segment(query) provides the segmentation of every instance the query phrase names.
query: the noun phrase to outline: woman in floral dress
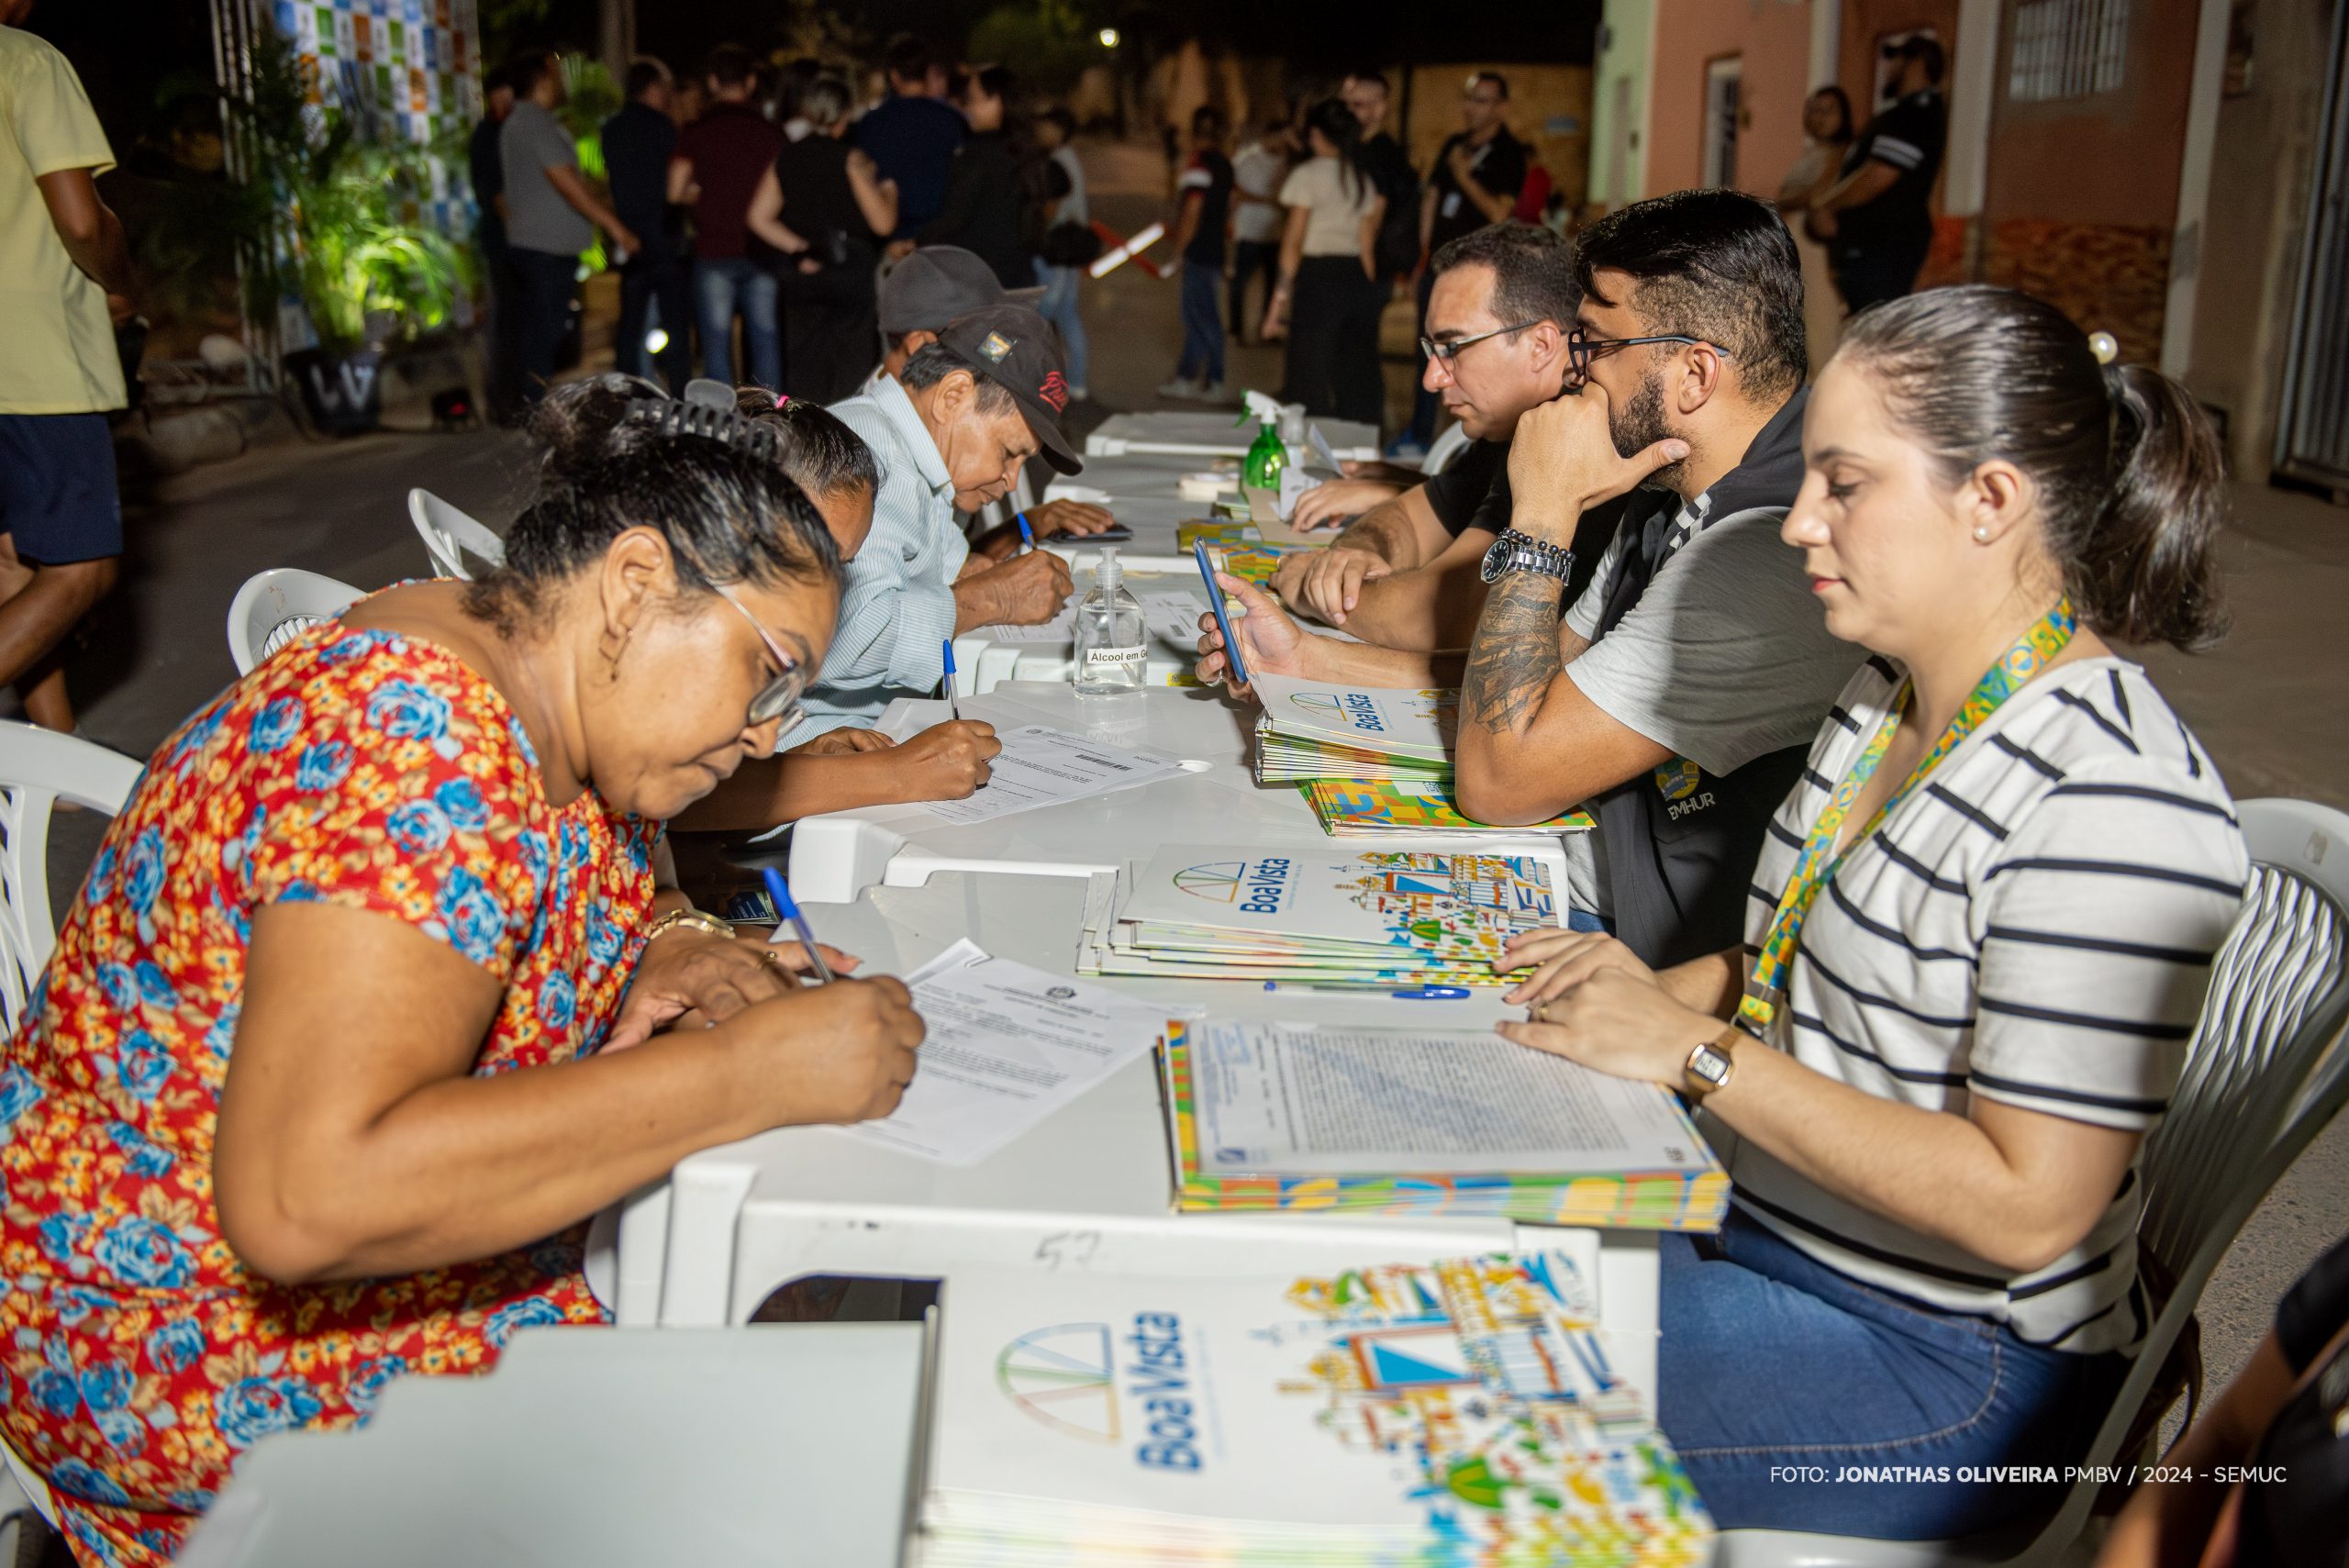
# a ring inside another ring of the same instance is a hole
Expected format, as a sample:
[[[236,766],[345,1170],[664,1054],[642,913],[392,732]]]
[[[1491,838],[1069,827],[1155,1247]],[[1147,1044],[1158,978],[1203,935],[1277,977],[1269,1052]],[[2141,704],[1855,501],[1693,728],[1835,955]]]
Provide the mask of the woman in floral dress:
[[[676,434],[675,408],[642,384],[607,376],[549,400],[540,493],[508,535],[508,565],[482,584],[413,584],[376,595],[267,660],[163,743],[104,843],[0,1068],[0,1435],[50,1483],[83,1562],[144,1565],[171,1558],[244,1450],[273,1432],[362,1420],[392,1377],[484,1370],[518,1328],[605,1318],[580,1271],[580,1222],[694,1151],[774,1126],[885,1115],[909,1078],[922,1027],[892,979],[801,989],[764,945],[739,944],[669,884],[661,824],[775,740],[832,633],[840,559],[817,511],[774,462],[773,436],[737,422],[713,436]]]

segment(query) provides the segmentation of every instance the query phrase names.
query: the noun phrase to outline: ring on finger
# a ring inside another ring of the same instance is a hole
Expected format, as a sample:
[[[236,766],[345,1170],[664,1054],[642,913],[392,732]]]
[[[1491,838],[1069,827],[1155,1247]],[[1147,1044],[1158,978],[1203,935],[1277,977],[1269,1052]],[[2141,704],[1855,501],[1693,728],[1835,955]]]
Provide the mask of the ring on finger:
[[[1535,1002],[1531,1009],[1533,1019],[1538,1022],[1547,1023],[1547,999]]]

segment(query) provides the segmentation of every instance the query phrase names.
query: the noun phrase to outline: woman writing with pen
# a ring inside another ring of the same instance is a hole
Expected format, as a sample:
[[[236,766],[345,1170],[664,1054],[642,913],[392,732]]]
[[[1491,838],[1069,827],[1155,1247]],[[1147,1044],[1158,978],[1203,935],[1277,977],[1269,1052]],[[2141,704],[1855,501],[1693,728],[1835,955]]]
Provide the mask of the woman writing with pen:
[[[276,1430],[351,1425],[397,1375],[482,1371],[523,1326],[604,1318],[580,1271],[578,1223],[698,1150],[777,1126],[885,1116],[911,1077],[923,1026],[895,979],[799,986],[800,950],[741,942],[671,886],[661,824],[774,741],[832,635],[840,557],[816,509],[776,464],[767,435],[720,413],[715,434],[678,434],[677,405],[632,377],[603,376],[553,393],[534,427],[545,451],[538,495],[508,533],[507,565],[483,582],[410,584],[373,595],[273,655],[164,742],[109,832],[0,1065],[0,1156],[7,1165],[5,1437],[50,1485],[83,1558],[144,1566],[173,1557],[244,1449]]]

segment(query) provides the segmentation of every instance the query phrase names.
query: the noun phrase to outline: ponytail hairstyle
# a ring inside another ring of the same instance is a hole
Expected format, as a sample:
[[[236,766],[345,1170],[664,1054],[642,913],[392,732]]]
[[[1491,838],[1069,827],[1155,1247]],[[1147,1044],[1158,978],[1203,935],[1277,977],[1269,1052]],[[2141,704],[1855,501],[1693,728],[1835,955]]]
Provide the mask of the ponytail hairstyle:
[[[1333,146],[1339,161],[1341,190],[1358,206],[1373,184],[1362,142],[1360,124],[1341,99],[1334,96],[1319,100],[1306,115],[1308,131],[1318,131]]]
[[[2225,517],[2222,453],[2210,422],[2182,386],[2148,366],[2100,362],[2087,335],[2056,307],[2011,289],[1972,285],[1932,290],[1869,307],[1848,323],[1834,357],[1862,366],[1882,392],[1893,418],[1929,453],[1943,481],[1954,487],[1984,461],[2005,460],[2031,477],[2039,491],[2042,533],[2079,618],[2102,636],[2130,643],[2168,642],[2189,652],[2210,645],[2225,631],[2212,548]]]
[[[537,493],[507,534],[505,563],[467,589],[465,610],[511,637],[548,613],[550,593],[600,560],[614,539],[631,527],[652,527],[668,541],[681,593],[697,595],[735,582],[767,587],[785,579],[841,588],[843,570],[837,547],[818,509],[780,463],[776,433],[718,409],[677,401],[641,378],[606,373],[551,391],[531,418],[529,434],[540,453]]]
[[[777,400],[774,394],[758,385],[736,388],[737,412],[743,420],[778,432],[777,460],[787,475],[807,495],[832,500],[854,493],[869,499],[876,495],[881,481],[877,461],[869,445],[850,427],[818,404],[804,399]]]

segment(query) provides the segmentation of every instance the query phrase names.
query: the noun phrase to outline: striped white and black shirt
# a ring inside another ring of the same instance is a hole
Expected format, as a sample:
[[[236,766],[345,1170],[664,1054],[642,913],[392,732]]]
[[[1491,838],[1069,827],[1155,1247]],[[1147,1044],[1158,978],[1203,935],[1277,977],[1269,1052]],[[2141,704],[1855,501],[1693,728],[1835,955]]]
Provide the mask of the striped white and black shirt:
[[[2167,1107],[2207,992],[2212,961],[2236,918],[2249,864],[2228,791],[2199,743],[2137,666],[2109,656],[2065,665],[2039,676],[2003,704],[1847,856],[1809,911],[1771,1040],[1816,1071],[1878,1096],[1965,1117],[1973,1095],[2108,1128],[2149,1130]],[[2030,1341],[2083,1353],[2133,1348],[2145,1326],[2132,1236],[2141,1201],[2134,1165],[2084,1241],[2047,1267],[2019,1276],[1826,1193],[1748,1143],[1730,1154],[1740,1208],[1811,1256],[1859,1281],[1950,1311],[2002,1321]],[[1874,657],[1852,679],[1812,749],[1805,773],[1770,827],[1749,899],[1748,943],[1759,945],[1809,829],[1899,692],[1898,667]]]

